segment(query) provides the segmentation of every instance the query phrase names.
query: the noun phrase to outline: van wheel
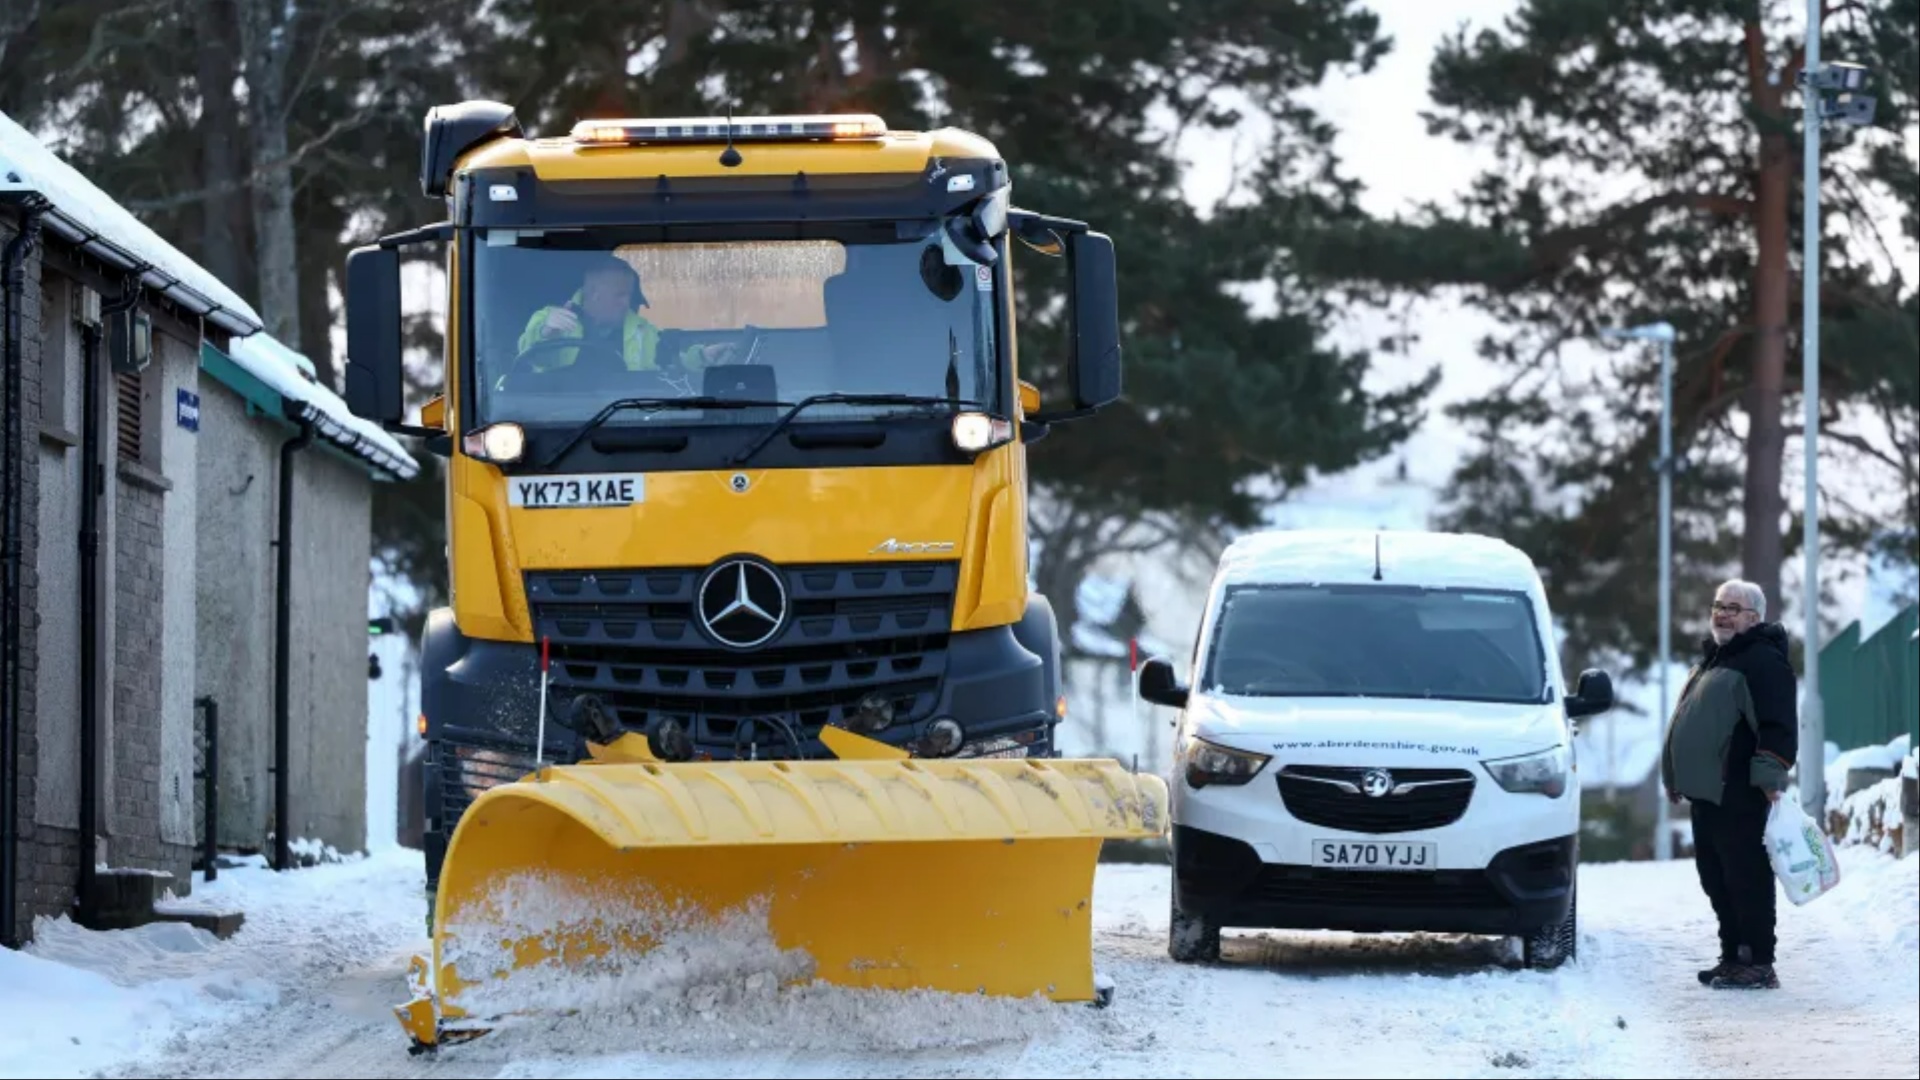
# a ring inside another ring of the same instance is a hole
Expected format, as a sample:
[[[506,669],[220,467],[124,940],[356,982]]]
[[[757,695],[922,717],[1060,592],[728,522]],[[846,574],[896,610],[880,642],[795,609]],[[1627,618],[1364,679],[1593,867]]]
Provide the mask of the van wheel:
[[[1569,910],[1563,920],[1537,929],[1523,938],[1523,962],[1528,969],[1552,970],[1576,958],[1578,937],[1577,890],[1570,899]]]
[[[1183,963],[1212,963],[1219,961],[1221,926],[1211,921],[1183,911],[1175,898],[1170,900],[1169,954],[1175,961]]]

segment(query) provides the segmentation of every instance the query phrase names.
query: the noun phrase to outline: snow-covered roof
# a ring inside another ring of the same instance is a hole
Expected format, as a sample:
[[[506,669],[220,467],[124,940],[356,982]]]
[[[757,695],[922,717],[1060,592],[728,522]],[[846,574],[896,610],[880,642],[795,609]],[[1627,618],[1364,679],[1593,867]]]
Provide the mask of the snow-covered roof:
[[[293,417],[314,422],[317,437],[324,438],[402,479],[412,478],[418,471],[418,462],[389,434],[375,424],[353,414],[340,396],[304,375],[312,367],[305,357],[263,331],[233,341],[230,353],[233,360],[298,408]]]
[[[43,219],[46,229],[103,262],[139,274],[144,285],[233,334],[251,334],[263,328],[260,316],[235,292],[148,227],[45,146],[4,112],[0,112],[0,193],[36,193],[49,203]]]
[[[1408,530],[1343,529],[1268,529],[1241,535],[1228,546],[1220,561],[1221,582],[1276,581],[1359,583],[1375,580],[1376,545],[1382,582],[1509,589],[1531,592],[1541,587],[1534,562],[1523,552],[1502,540],[1479,535]]]

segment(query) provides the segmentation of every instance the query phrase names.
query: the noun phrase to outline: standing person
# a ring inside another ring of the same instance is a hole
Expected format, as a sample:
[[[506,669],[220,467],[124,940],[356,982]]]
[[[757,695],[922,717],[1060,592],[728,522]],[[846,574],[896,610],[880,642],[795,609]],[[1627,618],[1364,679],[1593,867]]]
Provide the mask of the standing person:
[[[1766,596],[1754,583],[1732,579],[1719,587],[1711,607],[1711,633],[1675,704],[1662,757],[1663,786],[1670,802],[1689,801],[1698,877],[1719,923],[1719,963],[1697,975],[1702,983],[1717,989],[1775,988],[1776,904],[1775,881],[1763,837],[1771,803],[1783,794],[1798,752],[1797,679],[1789,657],[1787,631],[1777,622],[1766,622]]]

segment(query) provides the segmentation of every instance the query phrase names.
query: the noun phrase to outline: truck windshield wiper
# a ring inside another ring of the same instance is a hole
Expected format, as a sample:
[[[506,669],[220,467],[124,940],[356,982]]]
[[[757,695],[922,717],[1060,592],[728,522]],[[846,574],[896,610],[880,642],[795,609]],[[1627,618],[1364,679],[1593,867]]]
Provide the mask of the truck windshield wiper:
[[[666,408],[699,408],[726,409],[784,407],[788,403],[774,400],[720,398],[709,396],[678,397],[640,397],[619,399],[608,404],[571,434],[557,449],[546,457],[541,468],[550,468],[569,452],[577,442],[618,412],[637,409],[650,411]]]
[[[985,407],[977,402],[925,395],[889,394],[851,394],[834,392],[811,395],[794,404],[752,443],[731,457],[730,463],[736,465],[743,464],[757,453],[801,411],[816,404],[890,405],[947,405],[980,409]]]

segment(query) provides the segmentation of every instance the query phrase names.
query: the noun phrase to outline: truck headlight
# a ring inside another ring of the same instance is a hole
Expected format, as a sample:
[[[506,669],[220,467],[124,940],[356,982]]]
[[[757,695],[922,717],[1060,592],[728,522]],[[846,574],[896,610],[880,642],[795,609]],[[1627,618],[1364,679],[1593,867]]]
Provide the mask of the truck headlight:
[[[1504,790],[1515,794],[1538,793],[1551,798],[1558,798],[1566,791],[1570,762],[1569,749],[1565,746],[1557,746],[1549,750],[1512,758],[1482,762],[1483,766]]]
[[[1270,759],[1269,755],[1238,750],[1222,746],[1197,738],[1189,738],[1182,753],[1188,785],[1197,789],[1212,784],[1234,786],[1243,785],[1253,778]]]
[[[1012,441],[1012,428],[1010,422],[976,412],[963,412],[955,415],[952,424],[952,437],[957,448],[967,452],[978,452]]]
[[[467,456],[500,464],[509,464],[520,459],[526,448],[526,437],[523,427],[511,422],[494,424],[465,436],[463,449]]]

